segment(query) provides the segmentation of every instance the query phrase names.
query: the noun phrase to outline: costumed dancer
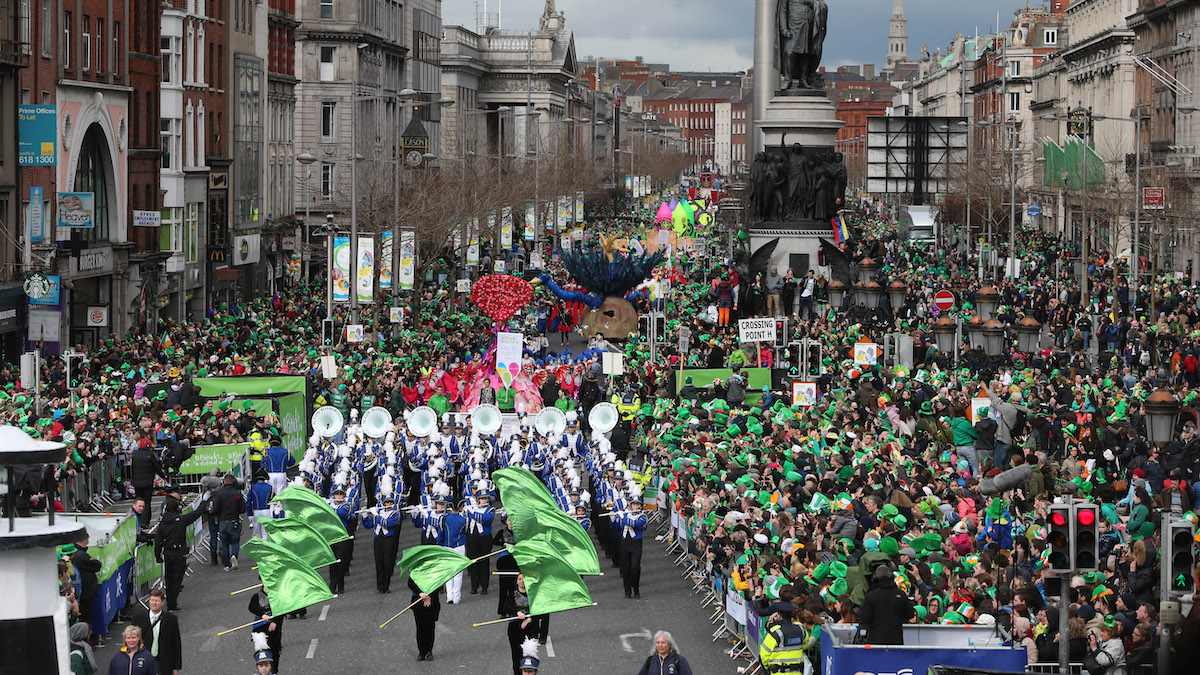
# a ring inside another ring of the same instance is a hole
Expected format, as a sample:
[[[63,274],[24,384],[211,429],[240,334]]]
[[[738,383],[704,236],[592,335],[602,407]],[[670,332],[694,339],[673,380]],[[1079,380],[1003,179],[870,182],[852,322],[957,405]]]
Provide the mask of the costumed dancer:
[[[440,615],[439,589],[430,594],[423,593],[409,576],[407,584],[412,593],[410,602],[415,602],[420,599],[413,608],[413,613],[416,631],[416,641],[418,652],[417,661],[425,661],[432,660],[436,633],[436,624]]]
[[[399,512],[395,510],[395,497],[389,496],[383,498],[383,506],[371,507],[363,517],[363,526],[374,529],[374,551],[377,591],[380,595],[390,593],[391,576],[396,564],[399,542],[399,533],[402,525]]]

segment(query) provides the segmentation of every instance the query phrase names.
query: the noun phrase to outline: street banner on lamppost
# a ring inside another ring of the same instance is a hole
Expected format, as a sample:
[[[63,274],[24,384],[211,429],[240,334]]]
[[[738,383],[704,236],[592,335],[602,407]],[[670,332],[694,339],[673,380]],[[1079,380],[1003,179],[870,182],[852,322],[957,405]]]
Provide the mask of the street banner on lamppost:
[[[400,257],[397,283],[401,290],[413,290],[415,283],[415,264],[416,260],[415,239],[415,232],[411,230],[405,230],[400,232]]]
[[[381,290],[392,288],[393,280],[393,271],[392,266],[394,241],[393,236],[393,232],[391,230],[382,232],[380,242],[379,277],[379,284]]]
[[[356,283],[357,287],[357,298],[359,303],[369,303],[373,302],[375,259],[374,242],[372,238],[368,236],[358,238],[358,254]]]
[[[334,237],[333,248],[333,290],[332,294],[334,302],[349,302],[350,252],[350,237],[340,237]]]

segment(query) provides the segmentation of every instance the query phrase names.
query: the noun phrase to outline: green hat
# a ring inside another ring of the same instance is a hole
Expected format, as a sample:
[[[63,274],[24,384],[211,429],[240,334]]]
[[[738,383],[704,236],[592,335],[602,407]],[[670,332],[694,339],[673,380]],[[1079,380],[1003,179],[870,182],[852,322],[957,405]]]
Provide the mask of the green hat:
[[[890,537],[886,537],[880,541],[880,552],[893,557],[898,555],[899,551],[899,546],[895,539]]]

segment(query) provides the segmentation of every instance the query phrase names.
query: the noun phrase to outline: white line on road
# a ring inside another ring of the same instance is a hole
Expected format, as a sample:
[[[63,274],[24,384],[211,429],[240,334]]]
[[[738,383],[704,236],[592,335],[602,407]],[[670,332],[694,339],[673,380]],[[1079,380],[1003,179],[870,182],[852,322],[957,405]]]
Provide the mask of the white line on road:
[[[547,656],[551,658],[555,657],[555,652],[553,647],[552,640],[548,635],[547,637],[546,646],[546,650]]]
[[[621,634],[619,638],[622,644],[624,651],[629,652],[635,651],[633,647],[627,638],[641,638],[649,640],[653,639],[653,634],[647,629],[643,628],[641,632],[637,633]]]
[[[306,659],[310,659],[314,658],[315,652],[317,648],[318,642],[318,638],[313,638],[311,641],[306,654]]]
[[[328,612],[330,608],[330,605],[324,605],[319,616],[318,621],[325,621],[327,617]]]

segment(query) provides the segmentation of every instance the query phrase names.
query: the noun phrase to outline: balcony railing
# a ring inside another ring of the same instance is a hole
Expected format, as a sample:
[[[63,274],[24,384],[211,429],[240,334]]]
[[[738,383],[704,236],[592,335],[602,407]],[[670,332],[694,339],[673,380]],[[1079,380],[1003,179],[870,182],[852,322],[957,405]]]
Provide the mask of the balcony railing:
[[[24,43],[11,40],[0,40],[0,65],[14,66],[20,68],[28,67],[29,63],[28,46]]]

